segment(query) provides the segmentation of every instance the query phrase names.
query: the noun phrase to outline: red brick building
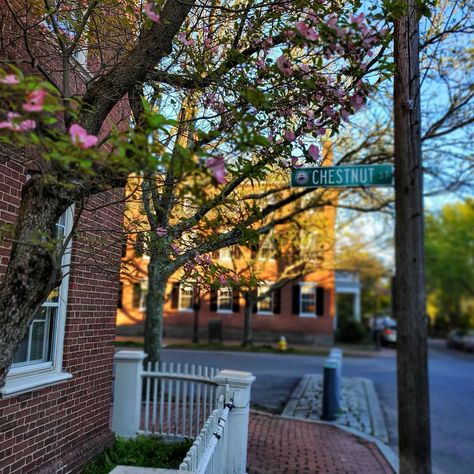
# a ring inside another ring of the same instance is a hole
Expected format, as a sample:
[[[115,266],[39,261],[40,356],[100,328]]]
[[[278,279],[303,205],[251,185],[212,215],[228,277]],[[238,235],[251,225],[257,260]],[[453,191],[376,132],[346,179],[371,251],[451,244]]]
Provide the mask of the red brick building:
[[[112,385],[113,341],[115,337],[115,318],[119,285],[117,275],[120,263],[120,239],[116,238],[123,225],[122,189],[95,196],[86,202],[70,245],[63,259],[66,276],[58,289],[53,292],[35,317],[26,336],[16,353],[5,384],[0,390],[0,470],[1,474],[54,473],[80,472],[86,462],[114,439],[110,424]],[[47,35],[44,25],[35,24],[29,15],[34,12],[26,1],[17,1],[12,10],[1,4],[0,13],[2,41],[0,55],[4,60],[15,63],[24,69],[25,73],[39,74],[61,83],[62,62],[59,52],[47,41],[37,39],[39,34]],[[21,200],[21,191],[30,171],[29,164],[23,163],[10,152],[1,154],[0,167],[0,224],[14,224]],[[72,93],[81,93],[92,76],[93,61],[85,62],[85,51],[80,51],[71,58],[69,76]],[[71,232],[73,217],[77,215],[79,204],[70,208],[57,223],[58,234],[67,236]],[[0,284],[5,274],[10,254],[10,242],[0,240]],[[108,117],[113,124],[128,123],[128,111],[126,107],[116,107]],[[20,18],[23,23],[15,21],[14,17]]]
[[[309,251],[308,258],[315,260],[311,272],[277,290],[253,307],[253,337],[255,341],[274,342],[284,335],[291,343],[332,344],[334,331],[335,297],[333,238],[336,212],[333,206],[314,211],[315,227],[306,239],[315,249],[324,240],[324,248],[317,257]],[[138,243],[131,240],[123,255],[125,267],[121,280],[121,298],[117,314],[118,335],[123,336],[138,336],[143,335],[147,286],[147,273],[148,257]],[[244,324],[244,297],[237,288],[223,287],[201,295],[198,316],[200,337],[206,340],[210,321],[220,320],[224,339],[242,340]],[[193,283],[183,281],[179,272],[168,283],[164,319],[164,332],[167,337],[192,338],[195,314],[193,308]],[[258,255],[253,262],[253,273],[257,274],[260,284],[257,291],[264,293],[269,285],[278,281],[287,266],[294,263],[285,258],[276,257],[271,235],[262,240]],[[249,265],[250,250],[244,246],[230,249],[223,249],[212,256],[220,265],[233,267],[238,273]],[[130,203],[128,207],[128,221],[139,219],[139,213],[133,211],[137,203]],[[284,237],[277,240],[285,247]]]

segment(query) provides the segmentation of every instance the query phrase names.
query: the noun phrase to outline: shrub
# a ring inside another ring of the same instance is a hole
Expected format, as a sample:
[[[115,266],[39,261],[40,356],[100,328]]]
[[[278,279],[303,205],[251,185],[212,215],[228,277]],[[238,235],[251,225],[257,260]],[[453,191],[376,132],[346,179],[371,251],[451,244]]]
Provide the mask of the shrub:
[[[167,443],[157,437],[140,435],[134,439],[126,439],[118,437],[115,442],[111,447],[107,448],[85,467],[83,474],[108,474],[112,469],[118,465],[125,465],[141,467],[153,467],[160,468],[177,469],[184,458],[192,443],[191,439],[176,443]]]
[[[338,338],[341,342],[356,343],[361,341],[367,336],[367,332],[365,327],[360,323],[354,320],[350,320],[344,322],[339,329]]]

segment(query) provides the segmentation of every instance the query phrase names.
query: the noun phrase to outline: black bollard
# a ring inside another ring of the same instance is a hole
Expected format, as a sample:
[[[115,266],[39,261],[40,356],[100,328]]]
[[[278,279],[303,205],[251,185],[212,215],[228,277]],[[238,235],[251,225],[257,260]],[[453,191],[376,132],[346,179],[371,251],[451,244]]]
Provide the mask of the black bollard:
[[[322,411],[321,420],[328,421],[334,421],[337,417],[338,405],[336,389],[337,390],[338,362],[333,359],[329,359],[325,361],[323,376],[323,390]]]

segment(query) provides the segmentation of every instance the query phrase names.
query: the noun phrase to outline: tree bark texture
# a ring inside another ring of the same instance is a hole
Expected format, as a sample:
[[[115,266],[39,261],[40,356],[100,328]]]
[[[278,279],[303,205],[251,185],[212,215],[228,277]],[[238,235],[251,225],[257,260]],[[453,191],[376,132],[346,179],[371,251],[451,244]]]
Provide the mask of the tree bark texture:
[[[164,305],[166,297],[166,288],[169,275],[163,272],[163,265],[159,258],[152,253],[148,267],[148,291],[146,299],[146,312],[144,338],[144,350],[147,355],[146,362],[159,362],[162,346]]]
[[[397,337],[398,414],[400,469],[401,474],[431,473],[429,391],[427,361],[427,327],[425,313],[423,212],[423,181],[420,132],[420,88],[418,44],[419,40],[416,0],[406,0],[407,12],[395,22],[395,55],[396,71],[394,91],[395,145],[396,255],[396,265],[394,315],[397,321]]]
[[[253,345],[253,310],[254,302],[247,298],[245,298],[244,319],[244,330],[242,344],[245,347]]]

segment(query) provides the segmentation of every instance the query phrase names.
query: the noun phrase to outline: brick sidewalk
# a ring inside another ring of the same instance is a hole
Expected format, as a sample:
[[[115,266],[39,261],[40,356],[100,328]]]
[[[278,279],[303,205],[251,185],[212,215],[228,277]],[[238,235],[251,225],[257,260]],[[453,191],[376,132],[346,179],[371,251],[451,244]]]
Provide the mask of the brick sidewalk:
[[[335,427],[328,425],[308,422],[301,420],[291,420],[260,412],[252,411],[250,417],[248,463],[248,474],[393,474],[393,470],[374,444]]]

